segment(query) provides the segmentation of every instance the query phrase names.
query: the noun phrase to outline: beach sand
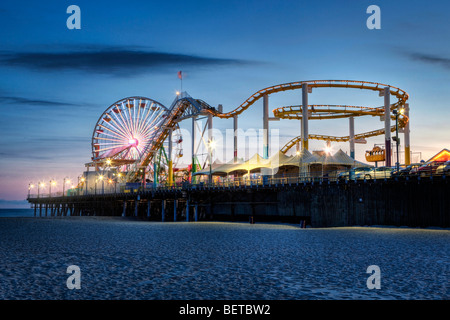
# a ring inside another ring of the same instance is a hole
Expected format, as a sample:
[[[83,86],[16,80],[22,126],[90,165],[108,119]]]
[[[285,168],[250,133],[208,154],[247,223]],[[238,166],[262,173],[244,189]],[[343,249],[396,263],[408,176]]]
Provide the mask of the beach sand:
[[[199,299],[219,300],[226,299],[282,299],[449,299],[450,259],[450,231],[400,228],[381,228],[359,227],[316,229],[302,229],[292,225],[200,222],[171,222],[165,223],[103,217],[66,217],[62,218],[0,218],[0,299],[156,299],[160,300]],[[69,265],[78,265],[81,271],[81,289],[67,289],[66,282],[69,275],[66,271]],[[368,265],[379,265],[381,272],[381,289],[368,289],[366,283],[370,274],[366,273]]]

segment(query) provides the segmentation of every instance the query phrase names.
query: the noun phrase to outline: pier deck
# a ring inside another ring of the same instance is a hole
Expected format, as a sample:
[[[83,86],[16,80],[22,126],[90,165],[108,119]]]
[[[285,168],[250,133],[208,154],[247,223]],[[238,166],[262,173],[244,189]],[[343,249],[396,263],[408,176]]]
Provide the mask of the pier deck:
[[[421,177],[372,180],[326,181],[247,185],[243,186],[210,186],[188,185],[181,187],[163,187],[136,192],[52,197],[28,198],[36,217],[55,216],[123,216],[155,221],[241,221],[301,223],[315,227],[332,227],[362,225],[380,225],[422,227],[450,227],[450,176]]]

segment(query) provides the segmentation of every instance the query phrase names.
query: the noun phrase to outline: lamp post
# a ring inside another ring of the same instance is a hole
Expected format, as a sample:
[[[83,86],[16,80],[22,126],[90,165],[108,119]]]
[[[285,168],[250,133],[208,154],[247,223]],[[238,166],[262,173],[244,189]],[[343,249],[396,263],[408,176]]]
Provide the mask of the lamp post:
[[[403,108],[398,111],[395,108],[393,111],[394,116],[395,114],[396,126],[396,135],[393,139],[396,143],[396,172],[398,175],[399,171],[399,148],[400,140],[398,136],[398,119],[399,115],[404,113],[404,109]]]
[[[56,181],[52,180],[50,180],[49,191],[49,197],[51,197],[51,189],[52,185],[56,185]]]
[[[40,187],[45,187],[45,184],[41,182],[39,182],[38,185],[38,199],[40,196]]]
[[[63,181],[63,196],[65,196],[65,185],[66,183],[70,184],[71,183],[70,179],[64,178]]]
[[[108,181],[109,187],[108,188],[110,194],[111,192],[113,182],[114,183],[113,179],[109,178]]]
[[[34,189],[34,185],[30,182],[28,188],[28,198],[30,198],[30,192],[33,187]]]
[[[212,154],[215,147],[215,141],[211,139],[208,144],[209,154],[209,181],[210,187],[212,184],[212,159],[213,155]]]
[[[87,181],[85,177],[84,176],[80,178],[82,189],[83,191],[83,189],[85,190],[84,194],[87,194]],[[86,185],[85,183],[86,181]]]
[[[102,182],[102,194],[104,194],[104,176],[102,175],[100,175],[98,179],[99,180]]]

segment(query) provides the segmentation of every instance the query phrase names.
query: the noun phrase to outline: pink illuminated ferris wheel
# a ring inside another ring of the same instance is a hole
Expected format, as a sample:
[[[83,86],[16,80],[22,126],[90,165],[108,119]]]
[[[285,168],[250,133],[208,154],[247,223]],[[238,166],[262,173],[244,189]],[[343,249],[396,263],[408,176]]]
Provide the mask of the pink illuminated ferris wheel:
[[[144,97],[129,97],[116,102],[103,112],[95,127],[92,138],[92,148],[93,156],[92,160],[101,167],[105,166],[106,162],[109,166],[113,161],[116,167],[124,167],[128,165],[139,165],[153,141],[159,137],[168,112],[167,108],[158,102]]]

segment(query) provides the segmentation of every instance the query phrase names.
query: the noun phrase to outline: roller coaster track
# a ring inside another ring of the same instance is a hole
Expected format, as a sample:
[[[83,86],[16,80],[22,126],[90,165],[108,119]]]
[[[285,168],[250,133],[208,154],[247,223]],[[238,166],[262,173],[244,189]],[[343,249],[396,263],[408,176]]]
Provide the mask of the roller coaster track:
[[[312,120],[317,119],[333,119],[355,117],[367,115],[376,116],[384,116],[384,108],[375,108],[354,106],[330,105],[309,105],[308,109],[311,114],[308,118]],[[281,107],[273,110],[274,116],[283,119],[293,119],[298,120],[302,119],[302,106],[289,106],[287,107]],[[346,136],[340,137],[324,135],[309,134],[308,139],[339,142],[346,142],[350,140],[350,136]],[[385,134],[385,129],[379,129],[355,135],[354,139],[356,140]],[[301,136],[297,136],[289,141],[279,150],[283,153],[285,153],[296,144],[301,141]],[[400,128],[404,128],[409,120],[405,114],[399,114],[398,123]],[[391,127],[391,132],[397,131],[395,125]],[[391,119],[395,121],[395,116],[391,116]]]
[[[310,139],[326,141],[341,142],[346,142],[350,140],[350,136],[346,136],[338,137],[334,136],[322,135],[311,134],[307,136]],[[359,134],[355,134],[354,138],[355,140],[367,138],[376,136],[381,135],[385,133],[385,129],[376,130]],[[301,136],[297,136],[286,143],[280,150],[281,152],[285,154],[294,146],[301,141]],[[391,132],[396,131],[396,127],[391,125]]]
[[[252,95],[234,110],[227,113],[221,113],[215,112],[214,116],[221,118],[231,118],[242,113],[263,96],[279,92],[300,89],[302,88],[303,84],[307,84],[309,88],[350,88],[371,90],[380,92],[384,92],[384,87],[390,87],[390,94],[397,97],[398,101],[391,105],[391,110],[398,108],[405,104],[409,97],[407,93],[399,88],[379,83],[371,82],[348,80],[312,80],[310,81],[292,82],[273,86],[262,89]]]
[[[187,108],[191,107],[196,109],[204,114],[211,114],[216,117],[223,119],[228,119],[241,114],[257,101],[264,96],[279,92],[301,89],[305,83],[310,88],[348,88],[370,90],[384,93],[384,88],[389,86],[391,95],[395,96],[398,100],[389,107],[392,110],[400,108],[405,104],[409,97],[407,93],[401,89],[396,87],[374,82],[370,82],[350,80],[311,80],[309,81],[303,81],[286,83],[268,87],[260,90],[253,94],[234,110],[224,113],[219,112],[204,101],[190,97],[181,98],[172,105],[167,114],[165,123],[160,129],[160,133],[157,139],[150,144],[146,150],[146,154],[143,160],[138,166],[145,167],[149,165],[157,151],[162,146],[170,131],[178,122]],[[376,116],[384,116],[384,108],[376,108],[349,106],[311,105],[312,119],[343,118],[345,117],[369,115]],[[301,119],[301,105],[275,109],[274,112],[275,117],[290,119]],[[336,141],[348,141],[350,137],[339,137],[319,135],[309,135],[309,139],[314,139]],[[355,135],[355,139],[365,138],[383,134],[385,129],[382,129]],[[301,138],[297,137],[287,143],[281,150],[286,153]],[[403,128],[408,120],[403,117],[399,123]],[[390,129],[395,130],[395,126]]]

